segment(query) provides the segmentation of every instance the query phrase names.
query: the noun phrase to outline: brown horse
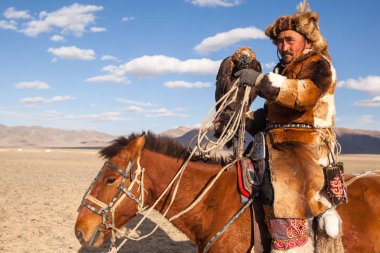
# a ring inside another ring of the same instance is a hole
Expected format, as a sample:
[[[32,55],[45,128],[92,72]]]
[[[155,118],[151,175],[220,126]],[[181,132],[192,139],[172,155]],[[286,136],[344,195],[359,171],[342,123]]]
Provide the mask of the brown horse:
[[[144,195],[144,206],[151,206],[161,194],[174,176],[183,162],[185,152],[183,147],[172,139],[147,133],[139,136],[132,135],[127,138],[120,137],[111,145],[99,152],[108,162],[99,173],[88,193],[92,196],[91,200],[84,198],[80,208],[75,227],[75,233],[83,246],[98,247],[103,244],[105,238],[111,234],[111,229],[107,229],[103,221],[108,221],[112,218],[109,213],[101,212],[101,207],[112,206],[115,201],[115,196],[119,198],[117,186],[121,184],[128,188],[131,181],[125,178],[134,173],[130,170],[129,162],[138,163],[145,169],[144,178],[144,190],[140,191],[138,186],[130,188],[130,195],[138,197],[143,191]],[[194,208],[172,222],[177,228],[188,236],[198,247],[198,251],[202,252],[207,243],[241,207],[240,196],[237,190],[237,176],[236,169],[232,168],[221,175],[217,182]],[[338,208],[343,220],[343,239],[346,252],[380,252],[380,217],[376,212],[380,207],[380,177],[367,177],[355,181],[349,188],[349,203]],[[208,252],[250,252],[253,246],[255,236],[251,223],[253,215],[257,221],[255,229],[260,228],[263,244],[254,246],[269,251],[268,238],[264,236],[266,230],[260,209],[256,207],[254,213],[248,208],[210,248]],[[222,166],[216,163],[190,162],[185,170],[175,199],[166,217],[169,218],[179,213],[191,204],[220,170]],[[124,198],[113,212],[115,227],[123,227],[138,211],[138,203],[132,198]],[[169,204],[169,197],[173,192],[173,188],[159,202],[156,209],[162,213]]]

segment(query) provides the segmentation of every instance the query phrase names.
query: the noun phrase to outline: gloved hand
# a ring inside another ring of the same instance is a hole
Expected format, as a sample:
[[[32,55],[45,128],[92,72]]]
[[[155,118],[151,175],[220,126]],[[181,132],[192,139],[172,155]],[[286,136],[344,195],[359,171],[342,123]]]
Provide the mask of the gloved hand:
[[[256,81],[261,74],[261,73],[258,72],[252,69],[244,69],[237,71],[234,76],[236,77],[240,77],[240,85],[247,85],[252,87],[255,86]]]

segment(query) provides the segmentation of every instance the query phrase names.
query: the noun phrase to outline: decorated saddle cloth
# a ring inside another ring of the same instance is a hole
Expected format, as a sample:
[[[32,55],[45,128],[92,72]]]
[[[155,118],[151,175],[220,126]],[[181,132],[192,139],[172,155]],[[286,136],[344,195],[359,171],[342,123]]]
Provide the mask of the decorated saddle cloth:
[[[266,137],[269,156],[268,160],[274,194],[274,201],[273,206],[274,212],[274,216],[278,218],[309,218],[314,217],[330,208],[331,204],[324,196],[323,192],[325,181],[324,172],[322,163],[327,161],[328,151],[321,138],[320,133],[313,129],[280,128],[269,130]]]

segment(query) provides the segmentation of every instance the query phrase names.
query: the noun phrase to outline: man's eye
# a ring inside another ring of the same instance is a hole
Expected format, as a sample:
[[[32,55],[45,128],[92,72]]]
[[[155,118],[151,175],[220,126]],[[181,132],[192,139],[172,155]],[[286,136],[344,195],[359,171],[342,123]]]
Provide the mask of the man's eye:
[[[113,184],[116,180],[116,178],[107,178],[106,180],[106,184],[109,184],[107,185]]]

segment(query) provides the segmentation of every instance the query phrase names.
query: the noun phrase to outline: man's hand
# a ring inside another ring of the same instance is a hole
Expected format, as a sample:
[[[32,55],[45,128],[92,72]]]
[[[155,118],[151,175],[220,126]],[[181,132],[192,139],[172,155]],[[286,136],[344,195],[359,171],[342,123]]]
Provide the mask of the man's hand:
[[[240,85],[247,85],[252,87],[256,85],[255,84],[258,78],[261,74],[261,73],[251,69],[244,69],[236,72],[234,76],[236,77],[240,77],[240,82],[239,80]]]

